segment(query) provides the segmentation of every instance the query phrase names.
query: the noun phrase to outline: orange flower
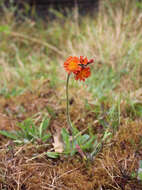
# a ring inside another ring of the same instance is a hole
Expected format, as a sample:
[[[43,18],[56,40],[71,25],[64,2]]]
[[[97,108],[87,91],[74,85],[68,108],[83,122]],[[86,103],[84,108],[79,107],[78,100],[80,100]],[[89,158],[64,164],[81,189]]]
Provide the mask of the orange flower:
[[[85,81],[85,79],[89,77],[91,74],[90,68],[88,67],[84,67],[86,68],[82,68],[81,71],[76,72],[75,75],[75,80],[78,80],[78,78],[81,82],[81,80],[84,81]]]
[[[89,77],[91,74],[90,67],[87,66],[92,63],[93,63],[94,60],[92,59],[88,60],[86,56],[85,58],[82,56],[79,57],[81,58],[75,57],[69,56],[71,57],[68,57],[66,61],[64,63],[64,67],[65,69],[68,73],[69,75],[72,71],[74,73],[75,79],[76,80],[85,81],[85,79]]]
[[[80,64],[83,65],[87,65],[88,64],[88,60],[87,57],[83,58],[83,56],[80,56]]]
[[[81,69],[80,65],[79,67],[80,61],[78,57],[74,57],[70,56],[70,58],[69,56],[65,62],[64,61],[64,66],[65,70],[69,73],[73,72],[77,72],[81,70]]]

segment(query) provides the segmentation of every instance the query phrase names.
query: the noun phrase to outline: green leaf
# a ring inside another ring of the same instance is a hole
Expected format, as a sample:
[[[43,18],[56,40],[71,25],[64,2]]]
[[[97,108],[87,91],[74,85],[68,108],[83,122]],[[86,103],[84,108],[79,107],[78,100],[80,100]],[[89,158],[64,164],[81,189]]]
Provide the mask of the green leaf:
[[[30,124],[32,125],[28,127],[28,132],[26,128],[27,134],[28,134],[32,136],[33,137],[37,138],[38,134],[37,133],[37,127],[32,123]]]
[[[102,141],[105,141],[107,137],[108,138],[111,134],[111,133],[107,131],[105,131]]]
[[[31,140],[31,138],[36,136],[36,132],[34,131],[36,131],[36,127],[33,123],[32,119],[30,118],[27,119],[23,121],[25,122],[19,123],[19,127],[20,127],[23,133],[24,138],[28,138],[26,139]]]
[[[73,132],[73,135],[76,136],[79,132],[79,130],[75,127],[72,128]]]
[[[80,141],[81,145],[84,144],[88,139],[89,141],[90,136],[87,134],[85,134],[81,136],[80,140],[81,142]]]
[[[16,133],[18,139],[20,139],[23,138],[21,139],[25,138],[25,135],[22,130],[17,130]]]
[[[46,153],[48,157],[53,158],[58,158],[59,157],[59,153],[55,152],[48,152]]]
[[[21,123],[18,123],[20,130],[15,131],[15,132],[1,131],[0,130],[0,134],[1,134],[9,138],[16,140],[15,142],[20,143],[34,142],[36,140],[40,138],[43,142],[44,142],[50,138],[51,136],[51,134],[47,134],[45,133],[44,135],[44,131],[47,127],[49,123],[49,119],[44,119],[41,125],[40,124],[40,129],[34,124],[31,118],[29,118],[25,120]]]
[[[94,136],[90,138],[82,147],[83,150],[90,149],[93,147],[93,142],[96,138],[96,136]]]
[[[21,123],[18,123],[19,126],[25,134],[26,133],[28,132],[30,127],[32,123],[32,120],[29,118],[25,120]]]
[[[136,2],[136,6],[141,9],[142,9],[142,2]]]
[[[131,176],[132,178],[136,178],[137,176],[136,172],[132,171]]]
[[[139,163],[139,168],[141,168],[142,170],[142,160],[140,160]]]
[[[63,141],[65,144],[65,152],[70,152],[71,151],[71,147],[70,136],[66,129],[63,128],[61,132],[63,140]]]
[[[43,142],[47,141],[51,136],[50,132],[49,134],[44,135],[41,139]]]
[[[135,107],[135,111],[137,116],[142,117],[142,105],[140,104],[136,104]]]
[[[14,134],[14,133],[3,130],[0,130],[0,134],[7,137],[12,139],[17,140],[18,137]]]
[[[49,125],[49,123],[50,119],[43,119],[40,125],[39,130],[39,137],[41,138],[44,132],[47,128]]]
[[[0,32],[4,32],[8,34],[10,33],[10,27],[7,25],[4,25],[0,26]]]
[[[138,175],[138,179],[141,180],[142,180],[142,172],[139,172]]]

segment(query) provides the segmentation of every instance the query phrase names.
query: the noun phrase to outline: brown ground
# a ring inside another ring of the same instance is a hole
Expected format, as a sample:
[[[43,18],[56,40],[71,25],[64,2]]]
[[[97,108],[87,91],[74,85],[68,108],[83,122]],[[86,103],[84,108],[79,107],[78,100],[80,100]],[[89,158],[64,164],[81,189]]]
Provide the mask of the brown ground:
[[[59,159],[51,159],[41,154],[48,150],[49,148],[40,143],[35,145],[31,144],[17,146],[10,140],[4,137],[0,136],[0,190],[37,190],[41,189],[58,190],[97,190],[106,189],[110,190],[114,189],[123,190],[142,190],[142,184],[136,177],[132,177],[132,172],[137,172],[139,160],[142,160],[142,151],[141,144],[142,134],[141,136],[142,121],[136,121],[128,122],[126,117],[122,121],[118,131],[109,143],[103,146],[102,150],[92,161],[85,161],[78,155],[66,158],[62,157]],[[52,108],[52,113],[49,114],[51,118],[50,127],[51,132],[55,124],[61,127],[66,127],[65,108],[65,95],[61,100],[61,96],[64,92],[64,90],[57,91],[52,89],[46,91],[44,87],[34,93],[28,92],[18,97],[7,99],[0,97],[1,104],[0,111],[0,129],[5,129],[10,130],[17,129],[17,121],[19,122],[37,113],[39,118],[47,111],[46,107]],[[99,134],[102,130],[100,125],[94,122],[96,118],[92,112],[84,109],[82,105],[78,100],[78,97],[72,95],[71,108],[71,114],[72,118],[79,130],[83,130],[87,123],[91,123],[95,132]],[[40,155],[36,159],[32,159],[35,155]]]

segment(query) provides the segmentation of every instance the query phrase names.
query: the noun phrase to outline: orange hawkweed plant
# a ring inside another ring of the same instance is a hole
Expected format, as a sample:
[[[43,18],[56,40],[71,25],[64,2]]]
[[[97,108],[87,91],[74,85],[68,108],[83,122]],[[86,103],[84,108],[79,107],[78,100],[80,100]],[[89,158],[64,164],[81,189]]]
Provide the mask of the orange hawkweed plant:
[[[72,127],[73,129],[72,124],[70,119],[69,108],[69,95],[68,91],[70,75],[73,73],[75,80],[85,81],[91,74],[91,73],[89,65],[95,61],[92,59],[88,60],[87,57],[80,56],[80,58],[79,58],[75,56],[74,57],[70,56],[71,57],[68,57],[64,63],[64,67],[67,73],[68,73],[67,77],[66,88],[66,99],[67,105],[66,109],[67,119],[68,126],[72,134]]]

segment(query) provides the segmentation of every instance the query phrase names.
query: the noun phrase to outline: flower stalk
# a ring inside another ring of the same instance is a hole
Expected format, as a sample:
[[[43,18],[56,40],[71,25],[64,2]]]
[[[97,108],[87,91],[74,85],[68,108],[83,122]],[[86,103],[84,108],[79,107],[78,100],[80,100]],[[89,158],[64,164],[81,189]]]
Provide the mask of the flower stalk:
[[[66,89],[66,109],[67,121],[70,132],[72,133],[72,127],[73,129],[72,125],[69,112],[69,91],[68,93],[69,85],[70,74],[71,76],[70,72],[67,76]]]
[[[75,80],[85,81],[85,79],[89,77],[91,74],[90,67],[87,66],[91,63],[93,63],[93,59],[88,60],[87,57],[83,58],[83,56],[80,56],[80,58],[76,57],[77,56],[73,57],[71,56],[67,58],[67,59],[64,63],[64,68],[67,72],[68,73],[67,77],[66,88],[66,111],[68,127],[73,137],[73,129],[70,117],[69,108],[69,91],[68,93],[69,85],[69,81],[71,73],[75,74],[74,75]]]

